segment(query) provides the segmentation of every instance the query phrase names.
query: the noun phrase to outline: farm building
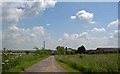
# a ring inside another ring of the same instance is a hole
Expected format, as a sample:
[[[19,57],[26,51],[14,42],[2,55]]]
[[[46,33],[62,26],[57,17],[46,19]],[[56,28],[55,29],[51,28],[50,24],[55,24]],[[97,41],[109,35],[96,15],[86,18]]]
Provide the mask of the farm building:
[[[86,50],[86,54],[93,54],[106,53],[116,53],[120,52],[120,50],[117,48],[98,48],[95,50]]]
[[[96,50],[86,50],[86,53],[89,54],[96,54]]]
[[[97,48],[96,51],[100,53],[118,53],[118,48]]]

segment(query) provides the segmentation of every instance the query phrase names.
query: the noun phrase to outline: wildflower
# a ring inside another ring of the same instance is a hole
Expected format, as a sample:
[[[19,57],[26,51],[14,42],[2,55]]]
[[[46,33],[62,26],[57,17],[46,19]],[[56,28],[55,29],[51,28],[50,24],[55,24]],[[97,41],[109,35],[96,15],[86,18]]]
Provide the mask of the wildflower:
[[[8,60],[3,61],[6,63],[10,61]]]
[[[6,53],[5,55],[7,55]]]
[[[3,61],[2,65],[6,64],[4,63]]]

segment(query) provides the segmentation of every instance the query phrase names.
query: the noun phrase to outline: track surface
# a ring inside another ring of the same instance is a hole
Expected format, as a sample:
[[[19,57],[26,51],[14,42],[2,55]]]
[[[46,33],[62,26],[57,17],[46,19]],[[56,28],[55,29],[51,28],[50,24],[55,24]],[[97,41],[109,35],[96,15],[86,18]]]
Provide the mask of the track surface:
[[[54,56],[51,56],[47,58],[46,59],[41,61],[36,64],[25,70],[25,72],[65,72],[64,69],[59,66],[54,58]]]

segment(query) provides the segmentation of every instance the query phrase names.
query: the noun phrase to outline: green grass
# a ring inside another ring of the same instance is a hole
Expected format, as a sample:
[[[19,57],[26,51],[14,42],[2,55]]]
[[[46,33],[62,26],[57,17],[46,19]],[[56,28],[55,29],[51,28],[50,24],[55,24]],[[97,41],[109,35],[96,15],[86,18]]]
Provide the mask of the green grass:
[[[21,61],[20,65],[8,70],[10,72],[19,72],[23,70],[21,69],[25,69],[40,61],[48,57],[49,56],[43,56],[41,57],[34,59],[36,60],[24,61],[26,60],[22,61]]]
[[[68,65],[58,61],[57,59],[58,64],[62,67],[68,72],[79,72],[79,71],[69,66]]]
[[[8,67],[10,68],[5,71],[6,72],[15,72],[13,73],[17,72],[21,72],[25,70],[27,68],[40,61],[48,57],[50,55],[45,55],[39,56],[41,55],[27,54],[23,54],[22,56],[18,56],[16,59],[15,56],[12,55],[14,59],[11,60],[11,57],[9,57],[10,62],[7,63],[10,63],[6,66],[3,65],[5,69],[6,68]],[[13,67],[13,65],[14,65],[14,66]]]
[[[82,55],[65,55],[67,56],[60,55],[56,55],[56,59],[59,60],[57,61],[63,63],[69,66],[70,67],[75,69],[83,73],[90,72],[118,72],[118,54],[94,54],[88,55],[90,54],[86,54],[84,55],[80,56]],[[64,68],[67,70],[67,67]]]

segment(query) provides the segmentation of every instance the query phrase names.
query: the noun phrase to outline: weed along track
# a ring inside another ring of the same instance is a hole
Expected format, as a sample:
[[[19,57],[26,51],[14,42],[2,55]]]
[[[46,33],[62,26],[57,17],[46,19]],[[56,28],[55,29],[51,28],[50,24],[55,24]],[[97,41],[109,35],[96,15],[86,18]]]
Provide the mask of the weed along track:
[[[41,61],[34,65],[24,71],[25,72],[65,72],[64,69],[61,68],[57,63],[54,58],[54,56],[51,56],[47,58],[46,59]]]

